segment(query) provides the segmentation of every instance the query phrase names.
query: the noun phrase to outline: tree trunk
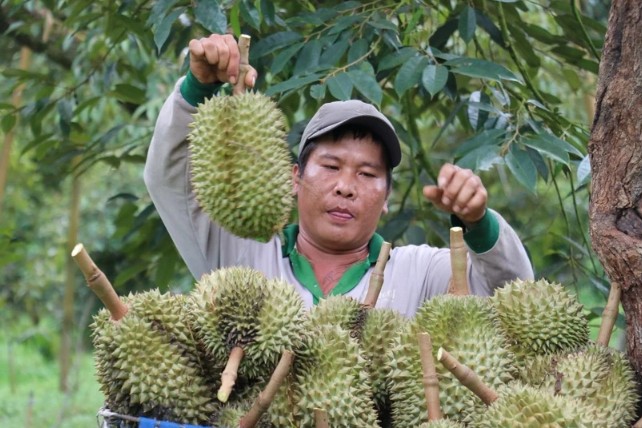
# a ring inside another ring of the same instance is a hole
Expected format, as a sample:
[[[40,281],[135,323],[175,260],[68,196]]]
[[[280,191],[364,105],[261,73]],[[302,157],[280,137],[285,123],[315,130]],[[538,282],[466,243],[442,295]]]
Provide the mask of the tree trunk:
[[[627,329],[627,354],[636,372],[638,381],[642,381],[642,52],[642,7],[639,0],[614,0],[611,7],[606,37],[599,70],[595,112],[589,144],[592,175],[592,192],[590,206],[590,230],[593,246],[610,280],[622,285],[622,303],[625,313]]]
[[[9,172],[14,132],[18,124],[16,119],[16,123],[12,130],[6,133],[1,151],[0,152],[0,215],[3,210],[4,195],[7,179]],[[24,46],[21,50],[20,58],[19,69],[24,70],[28,70],[31,60],[31,50]],[[12,104],[17,111],[20,107],[22,96],[22,92],[24,88],[24,84],[20,84],[14,91],[12,97]]]
[[[75,263],[71,257],[67,256],[65,270],[65,284],[63,300],[63,315],[61,329],[61,343],[59,359],[60,367],[59,390],[65,392],[69,391],[69,377],[73,353],[72,340],[74,329],[74,297],[76,288],[76,268]],[[68,250],[65,254],[69,255],[72,249],[78,241],[78,233],[80,214],[81,181],[77,175],[73,173],[71,185],[71,195],[69,209],[69,221],[67,237],[67,244]],[[72,161],[74,166],[78,165],[79,158],[77,157]]]

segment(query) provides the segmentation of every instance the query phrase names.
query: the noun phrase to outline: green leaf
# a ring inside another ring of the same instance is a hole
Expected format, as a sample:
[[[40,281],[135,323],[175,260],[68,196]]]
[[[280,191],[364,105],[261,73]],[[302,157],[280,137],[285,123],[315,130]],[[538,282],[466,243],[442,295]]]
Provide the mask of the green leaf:
[[[59,116],[59,125],[63,136],[68,137],[71,132],[71,121],[73,114],[73,106],[71,102],[67,99],[61,99],[57,104],[57,109]]]
[[[15,114],[7,114],[2,117],[2,119],[0,122],[0,126],[2,130],[5,134],[10,132],[14,127],[17,121],[17,118]]]
[[[404,47],[386,56],[379,62],[378,67],[378,71],[381,72],[398,66],[405,63],[407,61],[412,57],[418,53],[417,49],[410,47]]]
[[[530,157],[526,151],[518,148],[517,145],[513,144],[505,157],[506,164],[519,183],[523,185],[528,190],[533,194],[535,194],[535,187],[537,175],[536,169]]]
[[[329,35],[336,34],[342,32],[347,29],[353,27],[354,25],[363,21],[363,17],[359,14],[360,15],[353,15],[343,16],[337,19],[333,24],[331,28],[328,33]]]
[[[253,44],[252,53],[258,58],[271,53],[285,46],[287,46],[297,42],[303,39],[302,35],[297,32],[289,31],[285,31],[272,34],[257,41],[257,43]]]
[[[499,153],[499,146],[495,145],[484,145],[484,146],[476,148],[469,152],[456,162],[459,167],[473,170],[474,171],[488,171],[495,165],[501,163],[502,159]]]
[[[361,39],[356,42],[352,44],[348,52],[348,64],[354,63],[364,57],[368,51],[368,45],[367,40]]]
[[[422,83],[425,88],[433,97],[443,89],[446,84],[448,77],[448,71],[447,67],[437,64],[430,64],[425,67],[422,73]]]
[[[394,80],[394,86],[395,90],[400,97],[408,90],[418,84],[421,78],[424,69],[428,63],[428,59],[425,57],[419,55],[412,57],[401,66]]]
[[[297,43],[292,46],[279,52],[279,53],[274,59],[270,68],[270,70],[274,75],[279,74],[283,70],[285,66],[298,51],[303,47],[303,43]]]
[[[184,12],[183,8],[174,11],[168,15],[166,15],[155,29],[154,32],[154,41],[158,52],[162,52],[162,48],[170,34],[172,25],[180,15]]]
[[[348,74],[352,82],[358,91],[368,100],[372,103],[378,106],[381,104],[383,96],[383,92],[373,72],[367,72],[361,69],[352,69]]]
[[[347,73],[342,73],[328,79],[326,83],[330,92],[336,99],[341,100],[347,100],[351,98],[353,88],[353,84],[350,77]]]
[[[529,66],[533,68],[539,68],[541,64],[540,57],[536,54],[531,41],[526,36],[522,28],[522,21],[514,25],[508,25],[509,30],[511,35],[514,39],[512,43],[520,58],[524,59]]]
[[[274,3],[270,0],[260,0],[260,11],[264,21],[269,26],[274,25],[276,20],[276,16]]]
[[[154,3],[149,16],[146,22],[147,22],[148,27],[162,20],[170,9],[176,4],[178,0],[159,0],[154,2]]]
[[[266,96],[271,96],[289,91],[291,90],[298,89],[310,83],[319,81],[320,75],[318,74],[312,74],[312,75],[301,77],[295,77],[279,83],[268,88],[265,92]]]
[[[476,26],[476,22],[475,9],[466,5],[462,11],[459,16],[459,20],[458,29],[461,37],[467,44],[473,37],[475,32]]]
[[[498,81],[505,80],[517,82],[523,84],[523,81],[509,70],[502,65],[489,61],[472,58],[463,57],[450,60],[443,64],[450,67],[450,72],[476,78]]]
[[[227,30],[227,19],[225,14],[217,0],[197,0],[194,14],[196,18],[196,22],[200,23],[207,30],[212,33],[224,34]]]
[[[319,39],[315,39],[308,42],[309,43],[304,44],[297,57],[293,72],[294,75],[300,75],[316,71],[319,61],[322,46]]]
[[[569,165],[569,158],[568,154],[561,145],[557,144],[553,139],[545,137],[546,134],[539,134],[526,137],[520,140],[523,144],[536,150],[552,160],[563,163],[565,165]]]
[[[335,67],[341,60],[346,51],[348,50],[349,44],[348,40],[341,40],[333,44],[326,46],[319,60],[319,64],[331,67]]]
[[[326,85],[324,84],[316,84],[310,86],[310,96],[319,101],[320,101],[325,97],[326,91]]]
[[[240,2],[240,13],[246,23],[256,30],[260,30],[260,14],[258,10],[253,6],[251,1],[244,0]]]
[[[581,186],[589,181],[591,175],[591,171],[590,160],[589,155],[586,155],[579,164],[577,168],[577,182],[578,180],[577,186]]]
[[[118,99],[122,101],[137,104],[143,104],[146,100],[146,95],[145,90],[142,89],[129,84],[117,84],[114,89],[114,90],[109,93],[114,96]]]

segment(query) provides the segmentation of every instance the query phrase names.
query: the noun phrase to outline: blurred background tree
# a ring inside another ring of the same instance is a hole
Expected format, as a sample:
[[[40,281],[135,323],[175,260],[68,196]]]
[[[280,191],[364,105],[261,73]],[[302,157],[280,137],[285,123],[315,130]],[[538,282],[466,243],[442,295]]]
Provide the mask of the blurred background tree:
[[[610,3],[598,0],[341,1],[195,0],[122,1],[6,0],[0,4],[1,75],[0,127],[4,135],[0,174],[0,317],[6,326],[24,319],[37,328],[47,319],[49,354],[61,357],[61,388],[66,390],[72,343],[81,346],[97,303],[69,262],[70,247],[82,241],[121,294],[155,287],[185,292],[194,282],[178,256],[144,189],[141,172],[157,113],[178,78],[187,71],[185,48],[191,38],[222,32],[251,34],[250,61],[259,73],[257,89],[273,97],[288,117],[293,154],[306,121],[322,102],[356,97],[376,104],[392,119],[402,140],[404,160],[396,172],[390,212],[380,223],[380,233],[395,245],[428,242],[435,246],[448,245],[448,218],[432,209],[421,196],[421,185],[433,182],[442,163],[453,162],[478,172],[489,191],[489,205],[503,214],[523,238],[537,275],[561,283],[575,291],[597,325],[610,285],[588,239],[590,166],[587,151],[596,81]],[[622,334],[615,334],[611,345],[623,349]]]

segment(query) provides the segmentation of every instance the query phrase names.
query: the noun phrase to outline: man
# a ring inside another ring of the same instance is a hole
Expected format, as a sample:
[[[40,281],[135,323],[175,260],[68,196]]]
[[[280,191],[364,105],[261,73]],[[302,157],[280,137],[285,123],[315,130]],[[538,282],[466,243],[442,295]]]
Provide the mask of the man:
[[[355,100],[325,104],[310,121],[301,138],[299,160],[292,170],[299,218],[298,224],[288,226],[284,231],[284,242],[277,236],[267,243],[238,238],[216,225],[201,211],[191,190],[186,139],[196,104],[215,93],[222,82],[236,83],[239,76],[239,48],[231,35],[212,35],[206,38],[189,41],[190,73],[180,81],[162,108],[150,147],[145,170],[145,182],[158,211],[178,249],[195,278],[218,268],[235,265],[250,266],[263,272],[269,277],[278,277],[292,283],[309,307],[330,294],[344,294],[362,301],[365,297],[369,279],[383,240],[375,231],[381,214],[386,213],[391,182],[391,170],[400,163],[401,155],[398,138],[392,125],[375,107]],[[437,186],[425,186],[422,193],[437,207],[453,215],[453,222],[465,228],[465,239],[470,251],[468,274],[471,291],[475,294],[490,295],[496,287],[516,278],[529,279],[533,277],[532,268],[520,240],[501,216],[487,208],[487,193],[480,179],[470,171],[448,164],[440,170]],[[424,300],[446,292],[451,274],[449,250],[424,245],[396,247],[392,251],[384,273],[384,284],[376,306],[392,308],[409,317],[413,315]],[[243,78],[247,87],[254,87],[256,72],[251,66]]]

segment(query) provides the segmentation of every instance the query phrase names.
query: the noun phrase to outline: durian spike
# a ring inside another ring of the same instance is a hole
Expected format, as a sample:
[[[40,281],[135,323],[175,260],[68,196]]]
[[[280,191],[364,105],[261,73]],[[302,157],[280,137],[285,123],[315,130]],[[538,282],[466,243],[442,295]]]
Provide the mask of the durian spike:
[[[321,409],[314,409],[315,424],[315,428],[329,428],[329,424],[327,412],[325,410]]]
[[[498,399],[498,394],[492,389],[485,385],[481,379],[468,367],[462,364],[454,357],[445,350],[440,347],[438,351],[437,358],[444,366],[447,369],[460,381],[462,385],[466,387],[483,401],[487,406]]]
[[[596,343],[605,347],[608,347],[611,336],[618,314],[618,310],[620,302],[621,292],[621,288],[618,282],[612,282],[607,302],[602,314],[602,319]]]
[[[378,299],[384,280],[384,269],[389,257],[391,246],[390,242],[384,242],[381,247],[376,263],[370,278],[368,290],[363,305],[368,308],[374,308]]]
[[[233,88],[233,95],[236,95],[244,93],[246,89],[245,84],[245,77],[248,71],[249,67],[249,51],[251,36],[244,34],[239,37],[238,45],[240,56],[240,65],[238,79],[236,83]]]
[[[73,249],[71,253],[72,257],[79,267],[82,272],[89,287],[101,301],[110,313],[113,320],[117,321],[124,317],[128,311],[127,305],[120,300],[111,283],[104,274],[95,264],[81,243],[78,243]]]
[[[460,227],[452,227],[450,230],[450,252],[452,276],[448,292],[455,295],[469,295],[470,293],[467,278],[467,249],[463,237],[463,229]]]
[[[218,391],[217,396],[218,400],[222,402],[227,402],[227,401],[235,383],[238,373],[238,368],[244,355],[244,349],[236,345],[231,351],[228,361],[221,375],[221,385]]]
[[[239,428],[250,428],[255,427],[261,417],[270,406],[279,388],[289,373],[294,357],[294,352],[287,350],[284,351],[278,364],[270,378],[268,383],[265,388],[261,391],[248,412],[239,422]]]
[[[418,333],[417,338],[418,338],[423,376],[424,391],[428,412],[428,420],[438,420],[443,418],[440,405],[439,396],[439,383],[432,353],[432,342],[429,333]]]

